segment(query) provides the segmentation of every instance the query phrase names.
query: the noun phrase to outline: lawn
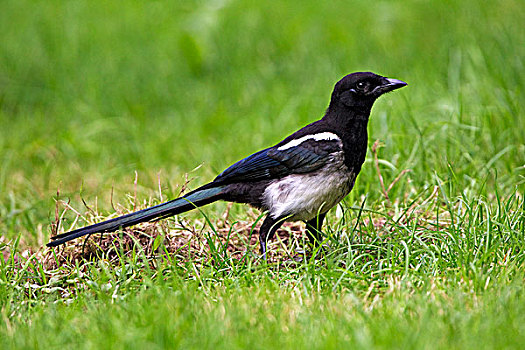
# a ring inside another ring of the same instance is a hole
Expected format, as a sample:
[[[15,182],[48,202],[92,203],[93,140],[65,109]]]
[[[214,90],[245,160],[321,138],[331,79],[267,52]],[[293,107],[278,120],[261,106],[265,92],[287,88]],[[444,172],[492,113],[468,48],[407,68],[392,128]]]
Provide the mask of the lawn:
[[[520,0],[436,2],[412,1],[281,1],[270,5],[252,1],[70,1],[4,0],[0,5],[0,250],[1,348],[228,348],[438,349],[521,348],[525,342],[525,78],[525,3]],[[220,171],[241,158],[271,145],[324,114],[334,84],[347,73],[364,70],[407,81],[409,86],[379,99],[371,112],[367,160],[351,194],[327,216],[325,249],[312,251],[304,244],[304,224],[287,224],[270,245],[270,261],[260,260],[255,239],[261,215],[246,206],[217,203],[178,217],[110,235],[73,242],[63,249],[43,248],[50,235],[159,203],[212,180]]]

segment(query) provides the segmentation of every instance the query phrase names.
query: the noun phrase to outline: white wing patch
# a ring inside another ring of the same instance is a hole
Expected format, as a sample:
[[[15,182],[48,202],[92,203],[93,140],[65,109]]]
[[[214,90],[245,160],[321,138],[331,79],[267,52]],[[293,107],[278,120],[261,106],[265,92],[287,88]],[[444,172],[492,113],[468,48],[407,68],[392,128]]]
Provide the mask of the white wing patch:
[[[295,139],[289,142],[288,143],[277,148],[280,152],[281,151],[294,147],[295,147],[308,140],[323,141],[328,141],[332,140],[336,141],[340,141],[340,139],[336,134],[329,132],[323,132],[317,134],[309,135],[301,137],[302,138]]]

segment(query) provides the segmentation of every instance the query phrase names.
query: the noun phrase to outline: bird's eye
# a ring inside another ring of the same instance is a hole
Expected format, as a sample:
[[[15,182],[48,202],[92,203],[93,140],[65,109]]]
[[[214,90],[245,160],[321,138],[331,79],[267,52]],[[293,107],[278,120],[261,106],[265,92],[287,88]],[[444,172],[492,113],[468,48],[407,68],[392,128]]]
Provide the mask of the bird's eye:
[[[367,85],[365,82],[358,82],[356,85],[357,89],[362,91],[365,90],[365,89]]]

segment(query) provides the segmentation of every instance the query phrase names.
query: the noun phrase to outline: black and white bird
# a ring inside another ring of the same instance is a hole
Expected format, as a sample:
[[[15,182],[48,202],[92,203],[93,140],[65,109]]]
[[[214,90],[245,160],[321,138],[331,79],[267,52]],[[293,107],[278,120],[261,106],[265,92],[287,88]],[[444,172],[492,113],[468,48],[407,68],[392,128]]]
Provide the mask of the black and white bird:
[[[284,221],[305,221],[308,239],[314,244],[319,241],[321,228],[327,212],[341,201],[352,189],[365,159],[368,139],[367,126],[372,106],[379,96],[407,85],[404,81],[388,78],[369,72],[357,72],[345,76],[335,85],[328,108],[323,118],[300,129],[274,146],[264,149],[237,162],[218,175],[212,182],[202,186],[179,198],[142,210],[52,237],[47,246],[54,247],[76,238],[89,234],[114,231],[143,222],[162,219],[220,200],[249,204],[267,213],[259,231],[261,253],[266,257],[266,245]]]

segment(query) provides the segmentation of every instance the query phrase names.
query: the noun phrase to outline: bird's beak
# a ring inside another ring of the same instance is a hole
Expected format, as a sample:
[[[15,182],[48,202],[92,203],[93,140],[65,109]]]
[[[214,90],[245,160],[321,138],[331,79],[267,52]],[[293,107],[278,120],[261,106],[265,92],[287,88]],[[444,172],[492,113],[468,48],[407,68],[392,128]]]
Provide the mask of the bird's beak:
[[[407,83],[403,81],[397,79],[387,78],[383,78],[382,84],[376,88],[374,92],[379,95],[382,94],[398,89],[407,85]]]

